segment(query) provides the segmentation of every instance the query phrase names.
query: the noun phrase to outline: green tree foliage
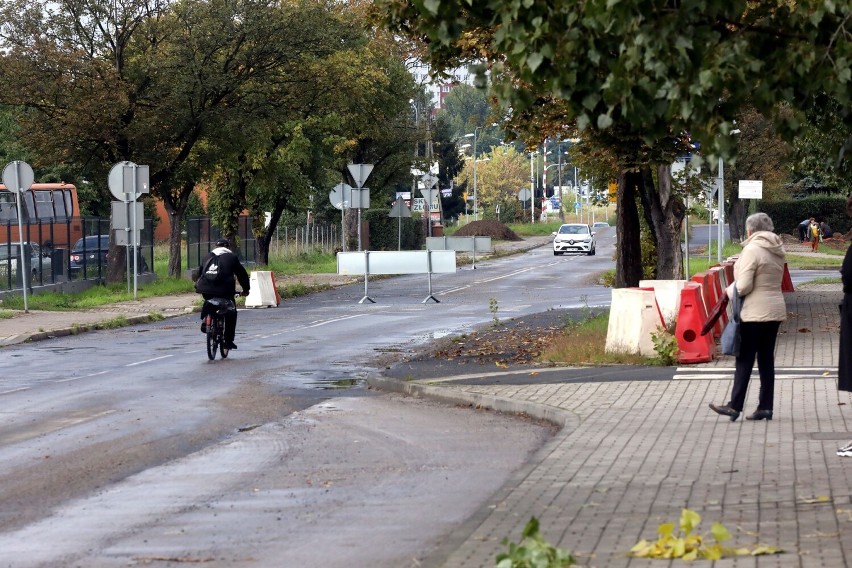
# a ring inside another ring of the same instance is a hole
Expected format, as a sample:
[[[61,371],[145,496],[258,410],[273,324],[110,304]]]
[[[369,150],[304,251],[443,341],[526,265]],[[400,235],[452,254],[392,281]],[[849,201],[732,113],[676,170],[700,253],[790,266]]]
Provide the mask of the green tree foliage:
[[[585,138],[616,153],[619,172],[619,243],[616,285],[635,285],[640,276],[638,209],[634,210],[634,195],[640,195],[656,241],[664,254],[659,268],[673,269],[678,265],[674,239],[684,205],[670,194],[665,168],[683,148],[674,148],[685,132],[701,143],[706,155],[733,156],[734,142],[730,134],[740,109],[747,103],[775,122],[780,133],[790,136],[802,123],[802,109],[812,94],[824,91],[844,105],[849,104],[852,49],[847,23],[851,8],[847,3],[821,2],[771,3],[713,0],[698,5],[652,0],[636,0],[545,3],[494,2],[462,4],[437,0],[423,4],[406,0],[377,0],[385,22],[397,31],[426,39],[432,65],[452,68],[464,61],[479,61],[479,77],[512,113],[515,124],[546,125],[554,132],[565,126],[576,126]],[[780,101],[788,101],[793,112],[779,113]]]
[[[496,206],[500,205],[500,220],[508,222],[520,220],[522,208],[517,196],[518,190],[529,185],[529,160],[510,146],[506,148],[498,147],[483,156],[476,164],[476,189],[480,218],[489,219],[497,219]],[[457,179],[457,184],[467,186],[469,199],[473,197],[473,160],[467,160]]]

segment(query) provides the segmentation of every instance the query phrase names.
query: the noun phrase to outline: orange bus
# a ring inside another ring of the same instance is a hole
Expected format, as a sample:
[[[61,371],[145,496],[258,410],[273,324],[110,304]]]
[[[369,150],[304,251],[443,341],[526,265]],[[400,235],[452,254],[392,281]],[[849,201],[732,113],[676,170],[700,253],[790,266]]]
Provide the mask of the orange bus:
[[[70,248],[83,234],[82,220],[80,215],[77,191],[75,185],[60,183],[37,183],[24,192],[21,205],[24,240],[44,244],[47,240],[55,247]],[[20,240],[18,224],[18,213],[15,193],[8,190],[5,185],[0,184],[0,242],[16,242]]]

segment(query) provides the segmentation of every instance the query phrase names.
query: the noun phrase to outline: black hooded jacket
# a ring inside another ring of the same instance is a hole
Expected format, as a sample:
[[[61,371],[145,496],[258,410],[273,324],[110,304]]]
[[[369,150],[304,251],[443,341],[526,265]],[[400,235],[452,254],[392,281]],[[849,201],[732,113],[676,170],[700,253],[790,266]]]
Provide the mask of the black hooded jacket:
[[[236,293],[235,277],[239,282],[245,295],[249,292],[250,286],[249,275],[235,254],[225,247],[216,247],[203,260],[199,268],[195,288],[198,293],[212,296],[232,299]],[[220,276],[214,280],[207,279],[204,275],[213,257],[217,258]]]

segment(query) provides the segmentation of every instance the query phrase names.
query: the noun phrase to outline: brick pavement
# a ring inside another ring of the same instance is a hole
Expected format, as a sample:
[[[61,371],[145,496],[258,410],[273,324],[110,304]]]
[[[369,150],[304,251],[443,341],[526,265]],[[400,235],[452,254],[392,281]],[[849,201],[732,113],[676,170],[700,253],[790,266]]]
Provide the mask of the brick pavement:
[[[676,380],[581,383],[552,381],[560,370],[547,371],[548,383],[495,385],[458,384],[442,379],[439,387],[425,381],[396,385],[413,393],[549,418],[564,427],[462,530],[466,537],[454,551],[427,560],[426,565],[453,567],[491,567],[505,537],[515,541],[531,515],[539,518],[544,536],[553,544],[571,550],[585,567],[660,566],[666,561],[627,558],[626,552],[641,539],[655,540],[658,524],[678,521],[683,507],[702,514],[701,532],[707,535],[714,520],[722,522],[732,533],[736,546],[772,545],[786,550],[783,555],[727,558],[712,564],[723,567],[838,567],[852,563],[852,459],[836,457],[835,448],[852,437],[852,397],[835,389],[840,292],[822,291],[787,294],[789,319],[778,339],[777,358],[779,368],[774,421],[731,421],[710,411],[708,402],[726,403],[730,394],[733,358],[725,357],[711,364],[674,371]],[[756,408],[757,388],[750,388],[746,409]],[[380,388],[394,388],[377,378],[372,382]]]

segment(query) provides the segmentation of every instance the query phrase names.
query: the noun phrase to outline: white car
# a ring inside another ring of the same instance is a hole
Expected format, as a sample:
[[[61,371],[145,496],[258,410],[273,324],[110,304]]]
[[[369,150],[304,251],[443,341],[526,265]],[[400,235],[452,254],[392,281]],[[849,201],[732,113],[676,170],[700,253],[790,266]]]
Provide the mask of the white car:
[[[596,245],[595,234],[587,224],[562,224],[558,231],[553,233],[554,238],[553,243],[553,249],[554,255],[561,255],[567,252],[571,252],[584,253],[590,256],[595,254]]]

